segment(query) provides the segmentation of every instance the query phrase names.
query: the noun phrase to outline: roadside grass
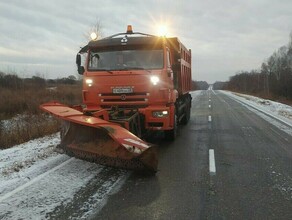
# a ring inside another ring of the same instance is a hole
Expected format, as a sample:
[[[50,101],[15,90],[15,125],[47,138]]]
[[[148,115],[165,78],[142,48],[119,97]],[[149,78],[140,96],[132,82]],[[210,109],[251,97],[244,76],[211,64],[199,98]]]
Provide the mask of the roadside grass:
[[[59,128],[59,121],[46,114],[40,114],[36,115],[21,115],[21,117],[17,117],[13,119],[9,120],[5,120],[1,121],[0,128],[0,149],[8,148],[28,141],[37,138],[54,133],[58,132]]]
[[[35,84],[25,85],[18,88],[14,88],[0,87],[0,149],[5,149],[24,142],[57,132],[59,129],[59,122],[55,119],[47,114],[42,112],[39,108],[40,104],[51,101],[57,101],[64,104],[71,105],[82,104],[82,87],[81,82],[78,81],[74,84],[70,84],[39,85]]]
[[[82,90],[81,85],[58,85],[55,87],[38,87],[34,86],[21,89],[1,88],[0,91],[0,95],[1,99],[0,104],[0,120],[12,118],[18,114],[24,114],[22,113],[32,114],[36,114],[40,113],[39,106],[40,104],[51,101],[58,101],[68,105],[72,105],[81,104],[82,100],[81,94]]]

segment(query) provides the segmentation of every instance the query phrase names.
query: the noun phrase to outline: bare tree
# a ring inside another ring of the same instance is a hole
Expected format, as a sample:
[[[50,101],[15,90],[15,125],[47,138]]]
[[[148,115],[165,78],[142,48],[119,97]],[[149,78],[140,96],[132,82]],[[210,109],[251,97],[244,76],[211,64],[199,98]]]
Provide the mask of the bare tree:
[[[92,25],[91,26],[88,30],[88,31],[84,33],[84,36],[86,40],[86,43],[91,40],[91,34],[94,33],[97,35],[97,39],[101,39],[103,35],[102,32],[102,24],[100,20],[100,19],[97,18],[95,23]]]

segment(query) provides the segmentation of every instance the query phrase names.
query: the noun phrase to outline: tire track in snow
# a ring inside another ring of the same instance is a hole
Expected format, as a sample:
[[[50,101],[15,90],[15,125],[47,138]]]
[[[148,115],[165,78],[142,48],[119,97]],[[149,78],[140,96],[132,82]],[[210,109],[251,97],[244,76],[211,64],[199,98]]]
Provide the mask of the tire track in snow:
[[[50,219],[87,219],[92,215],[98,213],[106,203],[107,200],[111,193],[115,193],[123,184],[129,176],[131,172],[117,169],[109,167],[106,167],[101,170],[101,172],[97,175],[83,187],[74,195],[74,199],[69,203],[65,205],[63,204],[57,207],[56,207],[54,211],[46,214],[46,217]]]
[[[99,210],[105,204],[108,194],[124,182],[131,172],[103,166],[72,158],[36,177],[32,180],[2,196],[0,200],[0,219],[33,219],[56,218],[58,215],[61,219],[65,217],[78,219],[83,216],[89,216],[93,210]]]
[[[43,173],[22,185],[11,191],[0,197],[0,203],[19,192],[26,189],[28,187],[40,180],[51,173],[59,169],[72,161],[75,158],[71,158],[55,167],[49,170],[44,173]]]

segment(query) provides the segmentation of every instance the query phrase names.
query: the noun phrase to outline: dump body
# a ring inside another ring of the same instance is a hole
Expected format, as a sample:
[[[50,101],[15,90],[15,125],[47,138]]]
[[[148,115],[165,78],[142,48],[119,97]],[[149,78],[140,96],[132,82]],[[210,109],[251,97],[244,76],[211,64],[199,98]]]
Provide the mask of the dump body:
[[[167,39],[170,45],[170,47],[171,55],[173,59],[172,63],[178,66],[177,73],[174,77],[174,82],[177,82],[177,88],[179,95],[180,96],[189,93],[191,90],[192,75],[191,72],[191,50],[189,50],[180,42],[178,38],[169,38]]]

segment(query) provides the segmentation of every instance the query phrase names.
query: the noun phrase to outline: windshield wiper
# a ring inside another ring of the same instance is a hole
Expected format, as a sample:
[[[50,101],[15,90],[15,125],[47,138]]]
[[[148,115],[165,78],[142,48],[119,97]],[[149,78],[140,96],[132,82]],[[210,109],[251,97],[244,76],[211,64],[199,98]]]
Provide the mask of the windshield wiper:
[[[125,68],[117,69],[117,71],[123,71],[138,70],[144,70],[150,73],[151,73],[151,71],[142,67],[123,67]]]
[[[98,71],[107,71],[109,73],[113,74],[113,72],[107,69],[95,69]]]
[[[129,67],[129,69],[140,70],[146,70],[142,67]]]

